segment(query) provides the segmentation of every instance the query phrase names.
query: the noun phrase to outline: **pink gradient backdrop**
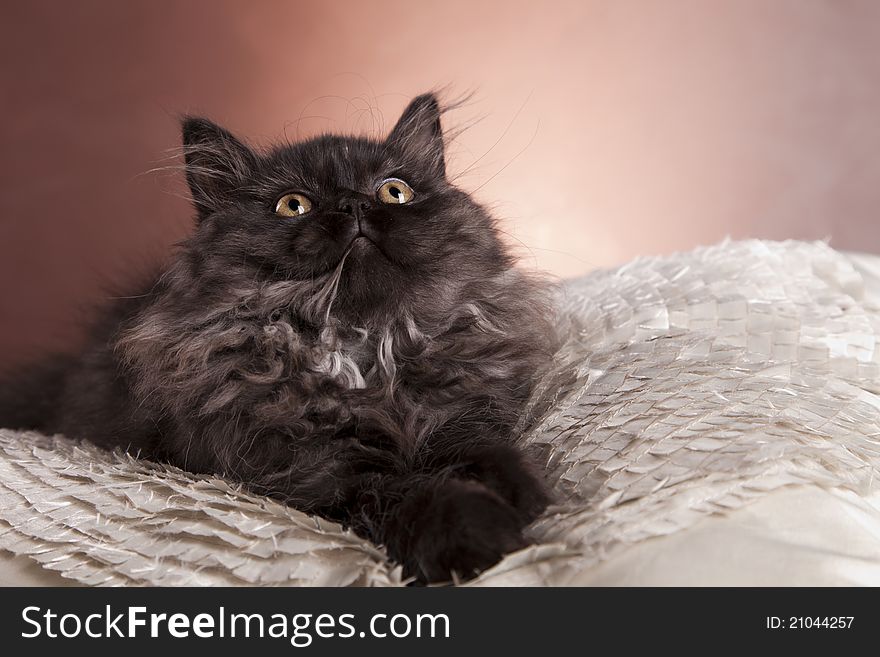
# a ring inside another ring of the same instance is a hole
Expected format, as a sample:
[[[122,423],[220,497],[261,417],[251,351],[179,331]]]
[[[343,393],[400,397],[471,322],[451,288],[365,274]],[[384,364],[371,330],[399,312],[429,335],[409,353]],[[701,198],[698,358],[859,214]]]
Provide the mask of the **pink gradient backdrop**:
[[[326,2],[28,2],[0,9],[0,129],[2,136],[0,215],[0,366],[50,348],[70,346],[80,334],[77,309],[102,299],[104,282],[163,255],[191,229],[179,177],[167,172],[150,173],[177,143],[176,115],[186,112],[205,114],[258,143],[328,130],[382,133],[410,97],[429,88],[449,86],[451,95],[473,90],[474,101],[448,118],[455,126],[481,119],[453,144],[452,175],[494,208],[527,264],[567,277],[643,254],[664,253],[732,237],[829,239],[840,248],[880,252],[880,224],[875,217],[880,189],[880,2],[781,0],[630,2]]]

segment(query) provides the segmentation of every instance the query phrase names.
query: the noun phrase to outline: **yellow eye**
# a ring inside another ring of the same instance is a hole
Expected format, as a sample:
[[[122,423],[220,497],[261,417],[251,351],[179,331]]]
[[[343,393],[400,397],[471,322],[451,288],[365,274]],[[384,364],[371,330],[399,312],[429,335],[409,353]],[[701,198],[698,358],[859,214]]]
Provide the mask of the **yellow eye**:
[[[285,195],[278,200],[275,209],[275,213],[280,216],[290,217],[294,217],[306,214],[312,209],[312,203],[306,196],[296,193],[291,193]]]
[[[392,204],[402,204],[407,203],[412,200],[414,193],[410,186],[402,180],[395,178],[391,178],[384,181],[378,189],[377,193],[379,198],[383,203]]]

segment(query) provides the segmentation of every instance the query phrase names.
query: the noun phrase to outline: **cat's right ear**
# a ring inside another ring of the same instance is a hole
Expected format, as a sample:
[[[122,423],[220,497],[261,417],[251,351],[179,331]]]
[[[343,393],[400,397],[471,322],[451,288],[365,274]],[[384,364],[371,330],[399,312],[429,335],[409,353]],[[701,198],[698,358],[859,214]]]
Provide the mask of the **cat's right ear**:
[[[424,166],[441,176],[445,175],[444,137],[440,119],[442,111],[436,96],[431,92],[415,97],[407,107],[387,138],[387,142],[395,144],[405,151],[419,158]]]
[[[185,117],[182,121],[182,137],[186,168],[186,177],[194,204],[200,220],[230,203],[236,190],[245,182],[256,166],[256,157],[252,150],[225,129],[206,119],[198,117]]]

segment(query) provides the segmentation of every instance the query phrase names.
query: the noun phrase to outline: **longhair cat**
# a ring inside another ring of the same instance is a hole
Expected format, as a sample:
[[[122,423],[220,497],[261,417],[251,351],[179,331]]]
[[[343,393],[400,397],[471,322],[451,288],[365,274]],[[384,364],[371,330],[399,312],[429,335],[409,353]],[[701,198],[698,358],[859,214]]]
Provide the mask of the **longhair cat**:
[[[549,496],[536,467],[512,443],[512,434],[537,374],[553,352],[552,314],[547,284],[517,269],[488,212],[447,178],[440,105],[432,93],[414,98],[385,140],[327,135],[258,153],[224,129],[202,118],[186,118],[182,124],[186,176],[197,216],[194,232],[180,247],[168,268],[132,294],[113,303],[93,328],[88,348],[78,357],[56,358],[5,384],[0,402],[0,425],[61,433],[175,465],[196,473],[219,474],[302,510],[337,521],[387,549],[408,575],[424,583],[471,577],[527,543],[522,530],[545,509]]]

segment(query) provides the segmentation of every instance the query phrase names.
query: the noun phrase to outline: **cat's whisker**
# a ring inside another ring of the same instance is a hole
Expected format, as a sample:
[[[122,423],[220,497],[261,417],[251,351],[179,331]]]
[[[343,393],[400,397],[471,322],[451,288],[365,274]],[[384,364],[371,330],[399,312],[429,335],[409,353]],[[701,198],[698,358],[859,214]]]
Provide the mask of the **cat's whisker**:
[[[525,99],[520,105],[500,135],[488,150],[487,150],[466,168],[458,174],[458,177],[465,175],[485,157],[495,149],[503,140],[531,98],[535,90],[531,90]]]
[[[489,178],[472,191],[471,189],[471,193],[476,193],[499,175],[518,159],[533,143],[540,129],[540,119],[536,124],[534,132],[529,140],[505,165]]]

